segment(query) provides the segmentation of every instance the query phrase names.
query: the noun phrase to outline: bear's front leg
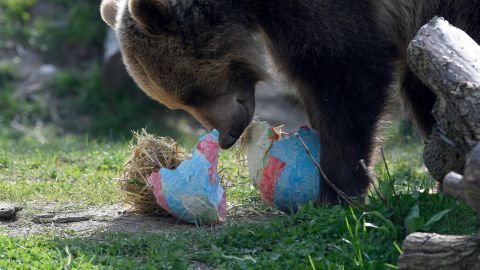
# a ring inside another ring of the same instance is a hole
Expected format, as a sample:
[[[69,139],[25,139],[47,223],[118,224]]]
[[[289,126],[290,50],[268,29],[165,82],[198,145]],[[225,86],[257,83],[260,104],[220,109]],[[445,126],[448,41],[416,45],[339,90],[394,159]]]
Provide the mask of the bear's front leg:
[[[321,166],[328,178],[333,183],[348,196],[357,196],[362,202],[367,192],[370,182],[370,180],[367,174],[360,164],[360,160],[364,160],[368,167],[371,163],[374,150],[375,124],[372,118],[371,124],[362,126],[358,125],[353,126],[353,122],[343,120],[344,115],[334,117],[326,124],[325,118],[321,126],[315,126],[320,130],[321,146],[321,155],[320,160]],[[319,203],[326,203],[333,204],[344,203],[342,199],[323,177],[321,179]],[[340,124],[342,121],[344,125]]]
[[[331,181],[341,190],[349,196],[365,197],[370,184],[370,180],[366,172],[360,164],[360,160],[364,160],[366,165],[370,166],[374,156],[378,124],[382,116],[387,98],[391,75],[387,66],[373,70],[369,73],[367,69],[353,65],[337,69],[332,68],[328,72],[324,72],[322,78],[314,83],[312,87],[299,89],[312,126],[320,132],[321,155],[320,159],[321,167]],[[327,203],[334,204],[343,203],[341,198],[324,179],[321,180],[320,199],[319,203]],[[340,78],[338,74],[346,74]]]

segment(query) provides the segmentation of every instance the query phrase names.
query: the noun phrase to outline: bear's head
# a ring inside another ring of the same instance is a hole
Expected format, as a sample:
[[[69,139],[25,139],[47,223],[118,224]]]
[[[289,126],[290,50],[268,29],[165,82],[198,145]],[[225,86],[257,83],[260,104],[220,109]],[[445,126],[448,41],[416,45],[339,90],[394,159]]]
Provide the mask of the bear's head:
[[[186,1],[164,0],[102,0],[101,7],[102,19],[116,31],[125,65],[130,74],[143,91],[156,100],[172,109],[182,109],[191,114],[208,129],[216,128],[220,133],[220,144],[222,148],[228,148],[232,146],[252,120],[255,106],[254,95],[256,83],[266,77],[259,48],[248,26],[248,20],[235,14],[228,14],[221,5],[221,1]]]

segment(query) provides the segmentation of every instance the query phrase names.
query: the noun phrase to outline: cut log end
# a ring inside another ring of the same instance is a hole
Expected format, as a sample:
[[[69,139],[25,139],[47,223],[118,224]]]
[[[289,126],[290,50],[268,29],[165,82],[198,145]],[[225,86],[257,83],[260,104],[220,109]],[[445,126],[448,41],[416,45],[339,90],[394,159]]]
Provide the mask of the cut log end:
[[[434,234],[418,233],[414,233],[407,237],[403,245],[403,254],[399,257],[398,269],[406,270],[443,269],[447,270],[474,269],[480,269],[480,236],[451,236]]]
[[[448,174],[445,178],[443,182],[443,190],[445,194],[458,198],[465,202],[479,213],[480,213],[480,142],[474,150],[470,156],[465,169],[463,176],[459,174],[452,172]]]

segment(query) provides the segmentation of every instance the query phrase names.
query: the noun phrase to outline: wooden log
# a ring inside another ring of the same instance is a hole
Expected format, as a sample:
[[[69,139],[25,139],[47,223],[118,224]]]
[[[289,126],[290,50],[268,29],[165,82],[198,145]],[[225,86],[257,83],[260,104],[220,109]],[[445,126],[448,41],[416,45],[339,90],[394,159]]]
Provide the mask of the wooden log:
[[[437,122],[427,143],[424,154],[425,163],[432,176],[438,180],[443,179],[446,174],[452,171],[459,172],[463,171],[466,158],[473,148],[480,140],[480,46],[463,31],[451,25],[443,19],[436,17],[421,29],[408,47],[408,58],[411,69],[437,96],[437,100],[433,112],[435,118]]]
[[[480,236],[450,236],[434,234],[420,233],[414,233],[407,237],[403,245],[403,254],[399,257],[398,269],[405,270],[419,270],[432,269],[441,270],[480,269]]]
[[[462,200],[479,213],[480,213],[480,143],[475,148],[470,157],[467,163],[465,171],[463,176],[454,172],[449,173],[445,178],[443,182],[443,190],[445,194],[455,197]]]
[[[447,194],[463,200],[480,214],[480,143],[480,75],[480,47],[466,33],[452,26],[440,18],[435,18],[423,27],[419,32],[408,48],[408,53],[410,66],[420,79],[436,94],[437,98],[433,113],[437,122],[426,146],[424,156],[426,165],[432,175],[438,179],[443,179],[443,191]],[[398,269],[406,270],[425,269],[480,269],[480,235],[470,236],[454,236],[420,233],[414,233],[407,237],[403,245],[403,253],[399,258]],[[464,172],[463,176],[455,172]]]
[[[406,270],[425,269],[480,269],[480,235],[472,236],[450,236],[433,234],[415,233],[408,236],[404,242],[403,247],[403,253],[399,259],[398,268]],[[480,214],[480,144],[478,144],[470,156],[463,176],[456,173],[451,173],[446,176],[443,183],[444,192],[447,194],[463,200]]]

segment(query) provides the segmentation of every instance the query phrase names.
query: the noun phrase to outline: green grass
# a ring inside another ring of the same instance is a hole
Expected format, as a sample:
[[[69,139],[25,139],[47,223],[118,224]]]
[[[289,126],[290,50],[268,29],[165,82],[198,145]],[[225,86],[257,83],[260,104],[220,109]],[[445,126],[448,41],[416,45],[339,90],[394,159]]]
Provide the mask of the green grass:
[[[470,234],[476,232],[480,223],[474,212],[464,204],[443,195],[429,192],[434,184],[420,164],[421,150],[419,145],[388,144],[386,153],[390,171],[395,187],[396,196],[391,192],[389,178],[380,161],[377,170],[379,190],[388,202],[383,202],[375,192],[370,195],[366,213],[343,206],[320,208],[305,205],[298,213],[291,215],[278,215],[263,221],[233,220],[222,226],[195,228],[191,230],[154,234],[146,233],[100,233],[88,238],[73,235],[68,239],[52,234],[36,235],[25,238],[0,235],[0,269],[57,269],[61,268],[84,269],[187,269],[196,261],[221,269],[384,269],[393,268],[401,251],[399,247],[409,231],[424,231],[451,234]],[[0,136],[0,200],[16,201],[28,206],[52,203],[74,205],[79,208],[87,206],[121,202],[121,196],[115,179],[123,163],[129,156],[128,141],[90,140],[86,137],[66,137],[53,139],[42,145],[32,139]],[[250,187],[246,172],[231,152],[222,152],[220,167],[222,182],[227,184],[229,202],[238,205],[261,204],[258,193]]]
[[[380,159],[375,170],[379,194],[372,192],[369,197],[365,213],[342,206],[316,208],[307,205],[294,215],[276,215],[262,203],[258,192],[252,188],[242,161],[231,152],[222,152],[219,171],[222,184],[227,186],[228,202],[236,206],[231,214],[261,213],[264,217],[256,221],[243,218],[231,219],[226,225],[173,230],[163,233],[99,233],[87,238],[71,232],[61,236],[53,232],[25,237],[4,236],[0,225],[0,269],[190,269],[193,262],[200,262],[219,269],[384,269],[395,268],[403,239],[409,232],[422,231],[449,234],[471,234],[477,232],[480,222],[476,214],[464,204],[441,194],[430,194],[436,185],[421,164],[421,145],[413,143],[415,136],[408,142],[394,130],[390,132],[385,146],[390,175]],[[101,50],[106,27],[98,15],[98,0],[79,1],[51,0],[41,2],[57,7],[53,16],[36,16],[29,12],[40,0],[7,0],[0,3],[0,49],[11,39],[38,53],[40,57],[57,65],[61,71],[40,92],[20,100],[15,93],[20,79],[16,64],[8,59],[0,59],[0,181],[0,200],[17,202],[26,208],[22,214],[22,220],[38,208],[54,206],[56,210],[79,210],[87,207],[120,203],[122,198],[116,178],[129,155],[129,131],[148,125],[151,132],[166,134],[163,111],[130,83],[122,90],[113,91],[103,88],[101,82]],[[79,136],[54,136],[65,131],[90,134],[95,137]],[[27,130],[20,132],[10,129],[13,120]],[[181,143],[193,146],[193,138],[182,138]],[[34,128],[39,123],[44,123],[43,130]],[[61,119],[53,121],[52,111]],[[170,131],[168,135],[179,136],[178,132]],[[72,55],[68,59],[63,56],[67,53]]]
[[[86,206],[96,204],[113,203],[119,200],[118,186],[114,179],[118,175],[126,156],[128,156],[128,149],[125,143],[121,143],[90,141],[86,138],[82,140],[68,137],[60,140],[56,139],[45,144],[34,143],[31,139],[15,140],[0,140],[0,200],[10,200],[27,203],[38,202],[55,202],[61,204],[72,202]]]

